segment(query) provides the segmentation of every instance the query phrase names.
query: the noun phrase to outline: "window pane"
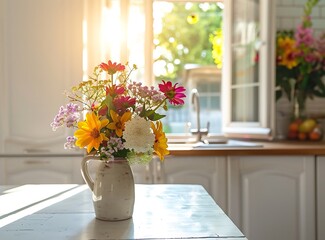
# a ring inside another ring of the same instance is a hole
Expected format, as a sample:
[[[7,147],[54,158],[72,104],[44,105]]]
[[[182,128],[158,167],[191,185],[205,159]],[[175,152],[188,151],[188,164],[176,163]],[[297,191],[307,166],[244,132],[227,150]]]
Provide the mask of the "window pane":
[[[221,126],[220,108],[215,108],[218,104],[213,103],[215,97],[220,95],[220,73],[216,71],[216,67],[212,53],[212,38],[217,30],[221,30],[222,16],[222,11],[220,3],[214,2],[197,2],[186,1],[182,2],[164,1],[154,1],[153,9],[154,25],[154,73],[156,82],[159,83],[162,79],[171,81],[175,83],[177,82],[186,87],[187,91],[186,105],[177,108],[169,106],[168,116],[162,120],[170,128],[165,130],[174,133],[184,133],[184,128],[188,133],[188,122],[191,122],[192,128],[196,128],[196,114],[193,110],[191,104],[191,91],[194,87],[199,91],[201,111],[201,128],[206,127],[206,122],[210,120],[211,132],[220,132]],[[212,66],[213,73],[206,71],[205,66]]]
[[[259,1],[234,0],[232,42],[232,79],[231,77],[232,85],[232,111],[231,120],[234,122],[259,122],[259,99],[259,73],[258,60],[259,39]]]
[[[237,88],[233,89],[232,92],[232,114],[231,118],[232,122],[258,122],[259,120],[258,115],[259,117],[259,111],[258,113],[259,105],[259,101],[258,103],[259,96],[258,91],[258,87],[254,86],[256,87]]]
[[[260,42],[259,39],[259,1],[234,0],[234,23],[232,37],[232,42],[233,46],[232,50],[233,68],[233,84],[239,84],[253,82],[258,82],[258,64],[256,64],[258,59],[258,50]]]
[[[241,47],[237,47],[233,49],[233,58],[232,56],[233,61],[232,63],[233,67],[233,71],[232,75],[234,76],[232,79],[232,84],[234,85],[239,84],[243,84],[255,82],[258,82],[258,66],[253,59],[255,55],[255,50],[251,50],[252,46],[243,46]]]
[[[212,96],[211,99],[211,108],[214,109],[220,109],[220,96]]]
[[[208,87],[209,83],[201,83],[199,82],[196,87],[200,94],[202,95],[202,93],[204,93],[208,92],[209,85]]]
[[[204,111],[208,110],[209,107],[208,104],[209,106],[208,102],[209,100],[207,96],[204,96],[200,95],[200,100],[201,110]]]

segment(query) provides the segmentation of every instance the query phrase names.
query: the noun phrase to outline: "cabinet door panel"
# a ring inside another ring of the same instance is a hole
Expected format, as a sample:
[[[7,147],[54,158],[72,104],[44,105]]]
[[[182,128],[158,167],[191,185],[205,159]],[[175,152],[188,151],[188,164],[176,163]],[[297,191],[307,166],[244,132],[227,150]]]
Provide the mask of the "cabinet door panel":
[[[161,182],[164,183],[191,184],[198,184],[203,186],[210,194],[222,209],[226,210],[226,157],[173,157],[171,156],[166,158],[162,166],[161,172],[163,172]]]
[[[325,227],[324,229],[325,223],[325,156],[317,156],[317,207],[317,239],[325,239]]]
[[[56,183],[82,183],[81,179],[80,168],[80,161],[81,157],[12,157],[8,158],[2,158],[4,168],[3,171],[4,175],[2,184],[17,185],[21,184]]]
[[[135,183],[142,184],[148,184],[153,183],[153,178],[154,172],[153,161],[146,165],[142,164],[132,164],[131,167],[132,170]]]
[[[270,157],[265,156],[261,157],[229,157],[229,168],[230,172],[228,180],[229,184],[229,215],[250,240],[257,240],[261,239],[266,240],[282,239],[289,240],[308,240],[315,239],[315,188],[314,171],[315,161],[313,156],[296,156],[290,157],[280,156]]]

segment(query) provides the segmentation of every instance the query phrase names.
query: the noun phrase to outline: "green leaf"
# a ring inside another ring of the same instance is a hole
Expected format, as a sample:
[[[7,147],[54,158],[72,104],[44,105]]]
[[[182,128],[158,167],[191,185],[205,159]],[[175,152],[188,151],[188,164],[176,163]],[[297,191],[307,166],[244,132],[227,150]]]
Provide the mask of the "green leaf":
[[[102,106],[106,105],[108,108],[109,109],[113,109],[112,98],[110,95],[107,95],[105,99],[102,103],[101,106]]]
[[[128,152],[130,152],[130,150],[129,150],[125,148],[121,150],[116,151],[118,152],[113,153],[114,157],[121,157],[123,158],[127,157]]]
[[[142,109],[142,110],[139,114],[140,117],[146,117],[147,116],[147,112],[145,108],[145,104],[144,102]]]
[[[165,117],[167,115],[162,115],[154,112],[147,117],[152,121],[156,121]]]

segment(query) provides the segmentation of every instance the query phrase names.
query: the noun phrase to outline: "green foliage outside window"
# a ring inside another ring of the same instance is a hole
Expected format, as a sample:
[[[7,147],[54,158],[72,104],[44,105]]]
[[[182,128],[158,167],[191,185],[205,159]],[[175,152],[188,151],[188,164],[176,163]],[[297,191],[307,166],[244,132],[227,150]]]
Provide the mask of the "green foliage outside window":
[[[220,43],[211,44],[215,41],[219,41],[220,37],[222,20],[222,10],[217,3],[195,3],[189,5],[188,3],[174,3],[171,11],[166,13],[161,19],[162,29],[160,33],[155,36],[155,51],[159,53],[154,60],[156,62],[163,62],[164,74],[157,75],[155,80],[165,79],[172,80],[177,80],[177,77],[181,75],[185,64],[212,65],[215,63],[220,65]],[[193,21],[188,21],[189,18]]]

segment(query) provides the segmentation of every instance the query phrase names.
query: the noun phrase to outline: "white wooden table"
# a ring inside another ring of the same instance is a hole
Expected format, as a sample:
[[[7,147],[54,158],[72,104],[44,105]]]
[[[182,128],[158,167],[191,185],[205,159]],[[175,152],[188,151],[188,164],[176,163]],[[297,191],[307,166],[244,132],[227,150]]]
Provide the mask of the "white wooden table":
[[[116,222],[99,221],[95,217],[91,199],[91,193],[86,185],[47,185],[25,185],[17,187],[0,186],[0,240],[7,240],[44,240],[51,240],[76,239],[80,240],[99,239],[208,239],[247,240],[245,237],[209,195],[202,186],[196,185],[136,185],[136,196],[134,213],[132,219]]]

